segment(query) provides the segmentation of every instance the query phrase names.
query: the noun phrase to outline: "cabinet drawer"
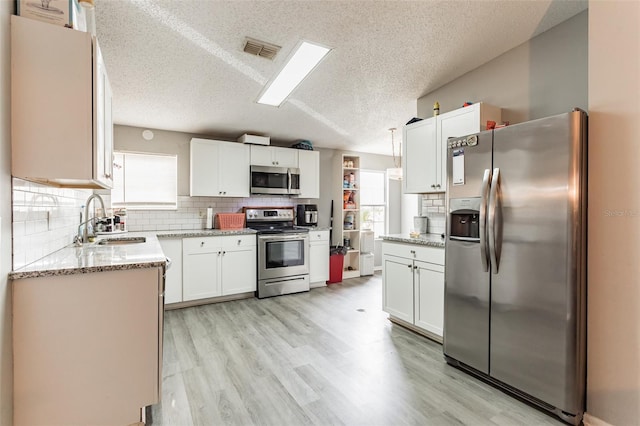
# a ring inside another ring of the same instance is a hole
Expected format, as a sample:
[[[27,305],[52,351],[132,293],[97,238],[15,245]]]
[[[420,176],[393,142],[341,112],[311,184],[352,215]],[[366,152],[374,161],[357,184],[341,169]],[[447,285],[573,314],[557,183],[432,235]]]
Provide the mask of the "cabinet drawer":
[[[382,247],[383,255],[387,254],[436,264],[444,265],[444,260],[445,252],[443,248],[425,246],[410,244],[404,244],[384,241]]]
[[[328,241],[329,239],[329,231],[316,231],[310,230],[309,235],[309,239],[310,243],[316,242],[319,241]]]
[[[212,236],[188,238],[183,239],[183,253],[206,253],[218,251],[223,248],[230,249],[240,247],[252,247],[256,246],[256,237],[254,233],[249,235],[217,236]]]
[[[215,237],[220,247],[229,249],[232,248],[257,246],[256,234],[252,234],[250,235],[235,235],[231,236]]]
[[[217,237],[196,237],[194,238],[187,238],[183,239],[183,254],[196,253],[206,253],[218,251],[220,246]]]

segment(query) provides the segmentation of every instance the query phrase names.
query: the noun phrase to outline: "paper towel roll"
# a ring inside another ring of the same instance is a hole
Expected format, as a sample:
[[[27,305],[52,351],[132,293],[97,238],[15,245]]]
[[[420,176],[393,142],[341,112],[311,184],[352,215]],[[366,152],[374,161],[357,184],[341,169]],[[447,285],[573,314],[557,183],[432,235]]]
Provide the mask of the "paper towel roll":
[[[206,229],[213,229],[213,209],[209,207],[208,209],[207,207],[206,225],[205,226]]]

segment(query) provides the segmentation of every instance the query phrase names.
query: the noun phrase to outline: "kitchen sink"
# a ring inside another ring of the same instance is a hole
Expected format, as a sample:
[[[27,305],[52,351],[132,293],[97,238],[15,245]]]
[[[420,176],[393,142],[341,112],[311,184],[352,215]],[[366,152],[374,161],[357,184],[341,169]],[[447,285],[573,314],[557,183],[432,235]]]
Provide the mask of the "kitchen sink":
[[[146,237],[123,237],[121,238],[110,238],[102,239],[97,242],[98,245],[120,245],[127,244],[146,243]]]

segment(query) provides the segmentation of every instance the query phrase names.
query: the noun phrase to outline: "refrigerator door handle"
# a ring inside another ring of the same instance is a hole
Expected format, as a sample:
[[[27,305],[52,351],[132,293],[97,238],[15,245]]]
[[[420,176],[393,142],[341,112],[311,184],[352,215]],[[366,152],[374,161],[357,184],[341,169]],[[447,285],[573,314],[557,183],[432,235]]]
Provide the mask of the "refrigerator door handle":
[[[486,233],[487,211],[487,207],[489,195],[489,189],[491,178],[491,173],[490,169],[485,169],[482,184],[482,193],[479,216],[479,233],[480,251],[483,270],[488,273],[489,269],[489,257],[487,249],[487,237]]]
[[[494,168],[491,183],[489,198],[489,205],[487,217],[488,227],[488,242],[492,268],[493,273],[496,274],[499,272],[499,250],[498,246],[499,242],[497,237],[496,228],[496,221],[499,214],[498,209],[499,186],[500,176],[500,172],[499,168]]]

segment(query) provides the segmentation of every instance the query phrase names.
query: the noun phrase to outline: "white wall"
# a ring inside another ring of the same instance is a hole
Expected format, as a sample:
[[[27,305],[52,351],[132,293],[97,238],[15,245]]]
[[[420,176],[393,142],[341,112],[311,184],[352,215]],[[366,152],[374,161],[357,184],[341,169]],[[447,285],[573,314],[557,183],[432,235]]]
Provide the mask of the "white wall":
[[[437,100],[440,104],[440,112],[444,113],[459,108],[466,101],[476,102],[481,101],[503,108],[503,119],[515,123],[570,111],[576,106],[587,110],[587,51],[588,11],[585,11],[547,31],[438,89],[420,98],[417,103],[417,112],[419,117],[425,118],[433,115],[433,103]],[[478,25],[490,25],[490,23],[478,23]]]
[[[640,262],[640,161],[640,108],[638,102],[640,91],[640,1],[590,1],[589,21],[589,177],[588,298],[587,413],[613,425],[631,425],[640,423]]]
[[[0,0],[0,7],[0,215],[1,219],[0,230],[0,425],[12,425],[12,406],[13,402],[12,393],[13,376],[12,371],[11,294],[7,279],[7,274],[11,268],[11,189],[10,166],[10,38],[9,34],[10,16],[13,12],[15,2],[8,0]]]

